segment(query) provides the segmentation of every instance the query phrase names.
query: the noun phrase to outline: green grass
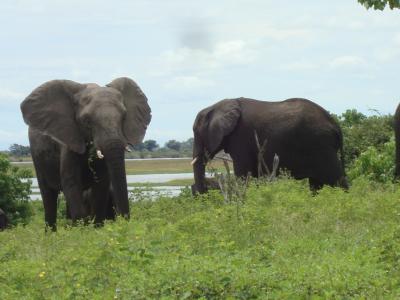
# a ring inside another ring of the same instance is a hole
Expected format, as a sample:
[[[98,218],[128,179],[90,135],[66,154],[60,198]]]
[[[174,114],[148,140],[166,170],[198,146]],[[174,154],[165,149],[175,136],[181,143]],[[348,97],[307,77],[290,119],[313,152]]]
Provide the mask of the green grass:
[[[400,190],[397,185],[372,183],[359,178],[347,193],[339,189],[325,188],[315,197],[311,195],[305,182],[285,180],[258,187],[251,186],[243,203],[224,203],[222,196],[215,192],[193,199],[187,190],[179,197],[137,202],[131,205],[131,221],[118,220],[99,229],[88,226],[64,227],[65,221],[60,219],[59,231],[54,234],[44,234],[40,202],[35,205],[36,215],[31,224],[0,233],[0,299],[199,299],[256,299],[398,299],[400,295]]]
[[[147,174],[156,174],[179,173],[190,173],[194,171],[190,163],[192,159],[181,159],[177,160],[171,159],[156,159],[154,160],[150,160],[126,161],[126,172],[128,175]],[[13,164],[21,168],[29,169],[34,172],[33,164],[19,163],[17,162]],[[223,170],[223,164],[221,160],[216,160],[212,162],[212,167],[219,170]]]

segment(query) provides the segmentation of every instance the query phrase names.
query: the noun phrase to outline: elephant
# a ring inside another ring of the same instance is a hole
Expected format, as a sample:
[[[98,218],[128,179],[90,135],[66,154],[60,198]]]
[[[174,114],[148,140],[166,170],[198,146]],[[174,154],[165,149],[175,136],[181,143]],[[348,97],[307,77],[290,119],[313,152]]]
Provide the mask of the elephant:
[[[1,231],[7,228],[8,226],[8,219],[4,211],[0,208],[0,231]]]
[[[400,105],[399,103],[395,112],[394,118],[394,122],[395,142],[396,148],[395,155],[395,178],[397,181],[400,177]]]
[[[46,228],[56,229],[57,197],[61,190],[64,194],[73,223],[90,215],[84,202],[84,191],[90,189],[94,198],[95,224],[101,224],[105,218],[110,189],[112,185],[112,197],[114,201],[116,214],[129,219],[130,214],[124,158],[124,152],[132,145],[136,145],[142,141],[151,119],[151,112],[147,98],[139,87],[132,79],[120,77],[103,87],[92,83],[83,84],[68,80],[51,80],[36,88],[20,105],[24,121],[29,127],[29,139],[32,157],[44,206]]]
[[[251,176],[258,177],[259,154],[260,150],[257,146],[257,137],[260,144],[266,141],[263,157],[264,161],[271,170],[275,155],[279,156],[279,167],[288,170],[295,179],[308,178],[311,191],[316,191],[324,185],[337,186],[347,189],[348,185],[344,168],[342,131],[338,124],[326,110],[310,100],[299,98],[293,98],[277,102],[262,101],[241,97],[243,98],[225,99],[205,108],[198,113],[193,126],[194,137],[193,156],[194,185],[193,190],[197,193],[205,193],[208,189],[205,178],[205,164],[222,150],[231,155],[235,175],[241,177]],[[340,159],[337,155],[340,151]]]

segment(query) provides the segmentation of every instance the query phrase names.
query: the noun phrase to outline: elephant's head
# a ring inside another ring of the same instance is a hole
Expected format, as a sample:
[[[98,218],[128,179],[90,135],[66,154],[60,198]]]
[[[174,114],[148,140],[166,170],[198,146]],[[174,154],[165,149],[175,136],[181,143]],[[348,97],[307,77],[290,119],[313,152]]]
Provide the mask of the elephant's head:
[[[97,150],[98,156],[105,159],[115,192],[116,206],[118,212],[124,215],[129,215],[129,209],[124,160],[124,149],[129,145],[134,145],[141,142],[145,134],[146,129],[151,119],[151,110],[147,103],[147,98],[135,82],[128,78],[118,78],[104,87],[93,84],[82,84],[66,80],[55,80],[47,82],[36,89],[22,102],[21,107],[24,120],[29,126],[49,136],[72,151],[81,154],[85,153],[90,142]]]
[[[217,152],[224,148],[224,138],[230,134],[234,130],[241,115],[241,110],[238,100],[225,99],[215,104],[200,111],[195,120],[193,127],[194,136],[193,159],[192,163],[193,167],[195,183],[193,191],[203,193],[207,191],[207,188],[205,178],[205,165],[209,159],[212,159]]]

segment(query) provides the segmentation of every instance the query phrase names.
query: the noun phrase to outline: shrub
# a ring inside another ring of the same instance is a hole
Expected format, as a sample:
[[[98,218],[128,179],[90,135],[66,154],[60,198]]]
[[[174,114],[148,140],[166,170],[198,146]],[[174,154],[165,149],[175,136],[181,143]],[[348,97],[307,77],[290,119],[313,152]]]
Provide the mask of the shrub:
[[[348,110],[339,117],[334,116],[338,121],[342,129],[345,161],[347,165],[351,165],[361,154],[371,147],[375,147],[376,150],[381,151],[385,144],[390,141],[394,134],[393,127],[393,115],[378,115],[366,116],[354,110]]]
[[[26,169],[20,169],[11,165],[6,155],[0,153],[0,206],[6,214],[11,225],[15,225],[19,223],[26,224],[29,220],[32,214],[31,207],[30,208],[29,198],[31,186],[31,181],[28,179],[33,176],[30,171]]]
[[[362,152],[359,157],[355,160],[348,173],[350,179],[355,179],[356,177],[363,176],[373,181],[384,182],[388,182],[392,181],[394,176],[395,160],[395,142],[393,138],[388,142],[384,143],[382,147],[378,148],[374,146],[368,147],[366,151]]]

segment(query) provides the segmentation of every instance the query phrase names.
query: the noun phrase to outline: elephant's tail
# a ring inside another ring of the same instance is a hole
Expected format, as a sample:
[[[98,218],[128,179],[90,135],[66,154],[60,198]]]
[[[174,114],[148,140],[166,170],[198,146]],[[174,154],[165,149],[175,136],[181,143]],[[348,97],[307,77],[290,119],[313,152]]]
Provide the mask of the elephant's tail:
[[[341,129],[339,126],[338,135],[339,146],[340,156],[341,164],[344,176],[346,176],[345,165],[344,151],[343,146],[343,134]]]

